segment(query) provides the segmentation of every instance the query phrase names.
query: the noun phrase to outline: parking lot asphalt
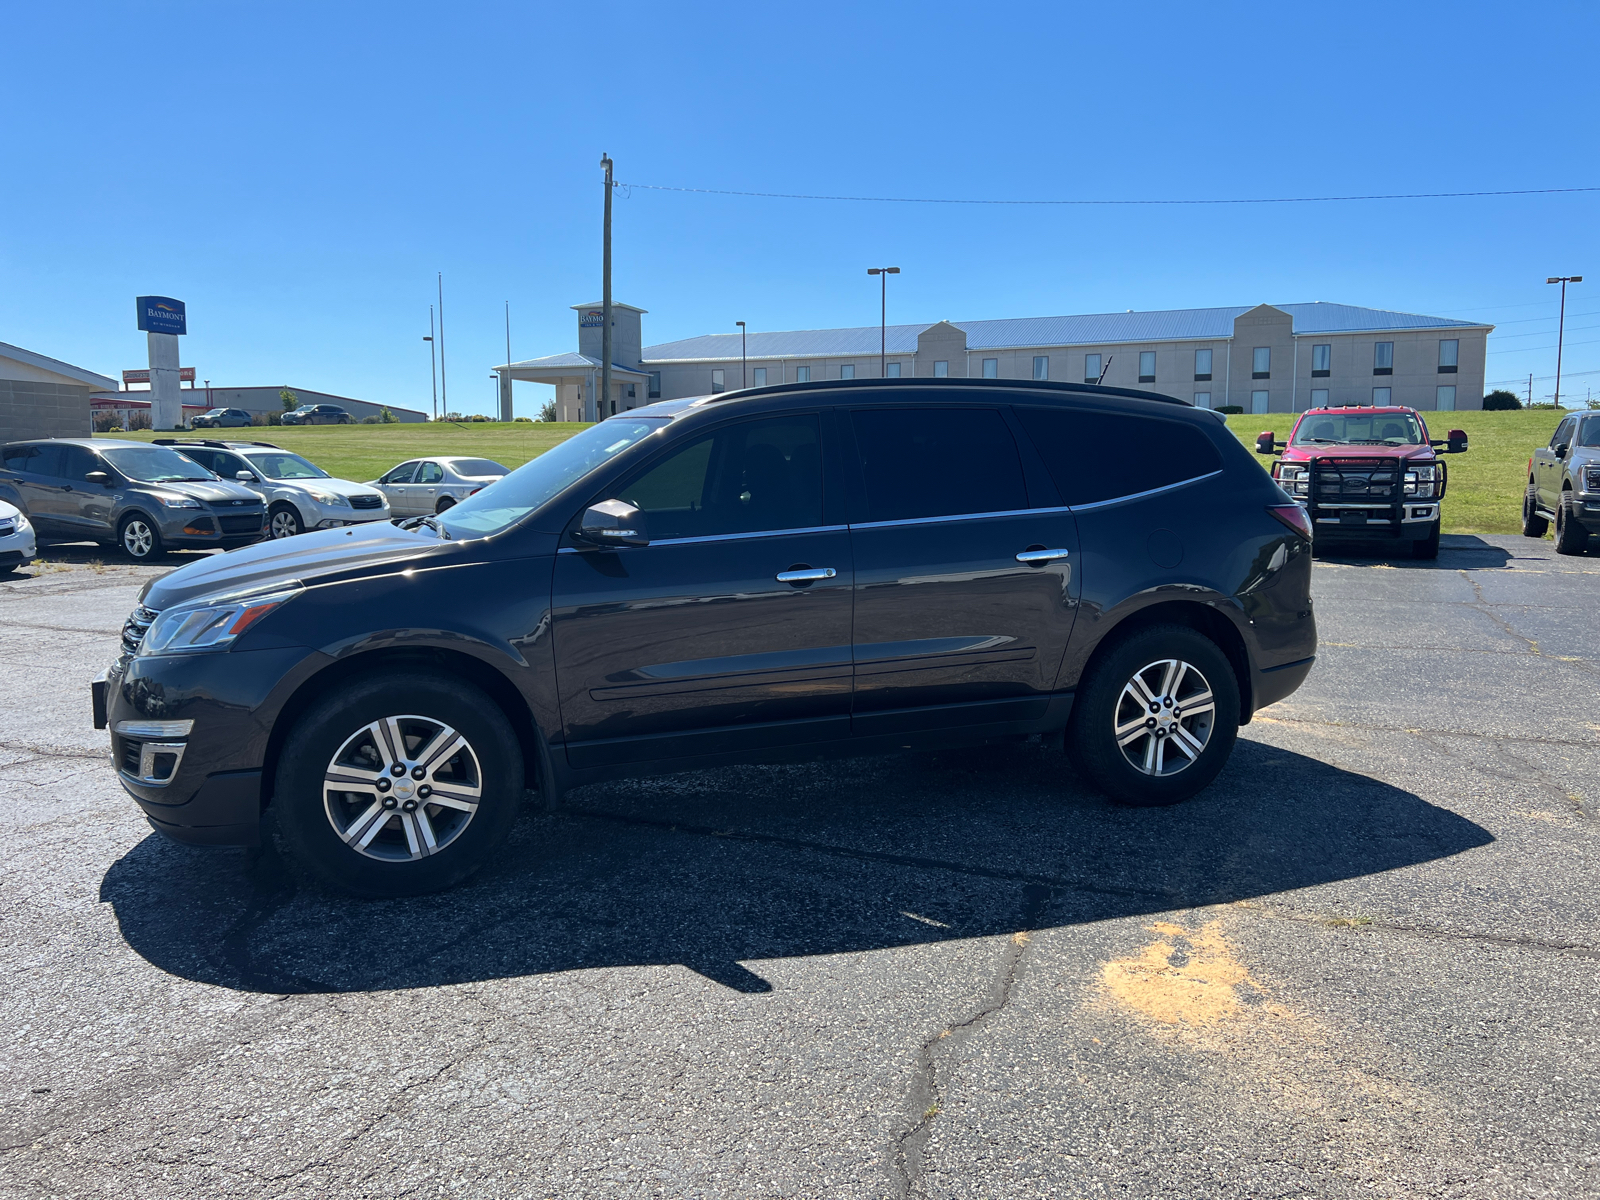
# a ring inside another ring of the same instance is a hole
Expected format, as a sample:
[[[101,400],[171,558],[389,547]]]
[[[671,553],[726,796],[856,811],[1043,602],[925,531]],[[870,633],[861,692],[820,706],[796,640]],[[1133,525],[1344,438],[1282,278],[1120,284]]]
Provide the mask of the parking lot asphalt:
[[[1561,559],[1547,540],[1449,536],[1437,563],[1340,556],[1314,569],[1321,657],[1305,688],[1246,726],[1229,768],[1201,797],[1174,809],[1116,809],[1079,785],[1057,744],[1028,743],[817,765],[725,769],[575,790],[562,811],[525,813],[509,851],[465,888],[416,901],[356,902],[305,884],[273,852],[185,849],[150,832],[114,780],[103,735],[91,729],[87,682],[115,653],[116,631],[151,569],[94,564],[83,554],[1,584],[0,935],[0,1196],[939,1197],[1600,1197],[1600,555]]]

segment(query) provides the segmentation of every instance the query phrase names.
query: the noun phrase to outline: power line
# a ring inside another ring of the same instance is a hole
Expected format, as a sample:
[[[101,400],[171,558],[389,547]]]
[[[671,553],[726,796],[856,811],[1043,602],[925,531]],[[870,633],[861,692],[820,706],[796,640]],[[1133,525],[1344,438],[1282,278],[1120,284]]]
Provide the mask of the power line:
[[[635,188],[658,191],[741,197],[876,203],[980,205],[989,206],[1172,206],[1286,204],[1324,202],[1490,197],[1600,192],[1600,187],[1553,188],[1474,191],[1439,193],[1417,193],[1259,198],[1192,199],[983,199],[826,195],[775,193],[620,182],[616,186],[626,189]]]
[[[1492,387],[1513,384],[1526,384],[1529,380],[1528,376],[1524,375],[1517,378],[1490,382],[1485,386]],[[1600,374],[1600,368],[1577,372],[1563,372],[1564,377],[1586,376]],[[1554,375],[1547,376],[1533,376],[1531,381],[1536,382],[1549,381],[1555,379]]]
[[[1520,338],[1544,336],[1548,336],[1548,331],[1529,331],[1521,333],[1507,334],[1499,334],[1498,329],[1490,336],[1499,341]],[[1574,332],[1586,331],[1600,329],[1600,325],[1592,326],[1575,326]]]

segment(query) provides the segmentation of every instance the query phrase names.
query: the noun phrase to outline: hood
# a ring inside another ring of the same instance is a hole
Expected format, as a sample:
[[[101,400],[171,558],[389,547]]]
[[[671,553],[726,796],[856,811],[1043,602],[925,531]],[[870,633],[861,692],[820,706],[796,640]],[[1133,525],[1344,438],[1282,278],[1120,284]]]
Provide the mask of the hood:
[[[406,532],[387,522],[379,521],[346,528],[308,533],[290,538],[271,540],[197,560],[148,583],[139,600],[157,611],[195,598],[266,589],[297,581],[306,585],[336,577],[393,569],[405,561],[451,554],[457,546],[437,541],[429,535]]]
[[[223,480],[162,483],[144,483],[135,481],[132,486],[154,492],[170,492],[196,499],[209,504],[217,504],[231,507],[233,501],[247,501],[257,506],[261,504],[260,496],[240,484]]]
[[[1436,456],[1431,446],[1414,444],[1395,446],[1353,444],[1340,445],[1291,446],[1284,449],[1281,456],[1288,461],[1303,461],[1324,457],[1354,458],[1369,457],[1404,457],[1410,459],[1430,459]]]
[[[324,491],[343,496],[374,494],[381,495],[376,488],[368,484],[358,483],[343,479],[331,478],[303,479],[266,480],[267,486],[278,487],[294,487]]]
[[[8,520],[20,516],[20,511],[14,506],[0,499],[0,520]]]

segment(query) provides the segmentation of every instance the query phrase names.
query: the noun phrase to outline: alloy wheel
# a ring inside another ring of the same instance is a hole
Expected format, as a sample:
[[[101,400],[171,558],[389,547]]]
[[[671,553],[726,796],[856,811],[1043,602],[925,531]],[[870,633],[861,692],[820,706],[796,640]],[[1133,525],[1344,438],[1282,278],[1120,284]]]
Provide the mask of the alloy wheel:
[[[483,790],[479,758],[465,737],[443,722],[425,716],[399,715],[376,720],[352,734],[332,757],[324,775],[324,811],[338,838],[364,857],[391,862],[415,861],[441,852],[462,835],[476,813]]]
[[[141,518],[133,518],[126,522],[123,528],[122,539],[124,548],[131,557],[144,558],[150,555],[155,543],[155,534],[149,525]]]
[[[285,509],[281,509],[272,514],[269,527],[271,537],[278,539],[294,536],[300,533],[300,524],[295,514]]]
[[[1211,686],[1199,668],[1176,658],[1153,662],[1136,671],[1122,689],[1114,709],[1113,720],[1115,739],[1128,763],[1143,774],[1158,777],[1175,775],[1189,767],[1200,757],[1209,743],[1215,719],[1215,701]]]

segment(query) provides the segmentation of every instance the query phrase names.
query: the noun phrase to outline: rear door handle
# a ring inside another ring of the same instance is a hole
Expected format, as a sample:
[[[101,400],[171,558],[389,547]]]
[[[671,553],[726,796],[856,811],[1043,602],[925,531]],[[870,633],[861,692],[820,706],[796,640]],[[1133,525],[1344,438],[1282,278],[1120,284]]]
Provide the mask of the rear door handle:
[[[788,583],[807,583],[827,579],[835,578],[837,573],[835,569],[830,567],[788,570],[778,573],[775,577],[777,581]]]
[[[1019,552],[1014,556],[1017,562],[1032,565],[1037,565],[1059,560],[1070,557],[1070,549],[1038,549]]]

